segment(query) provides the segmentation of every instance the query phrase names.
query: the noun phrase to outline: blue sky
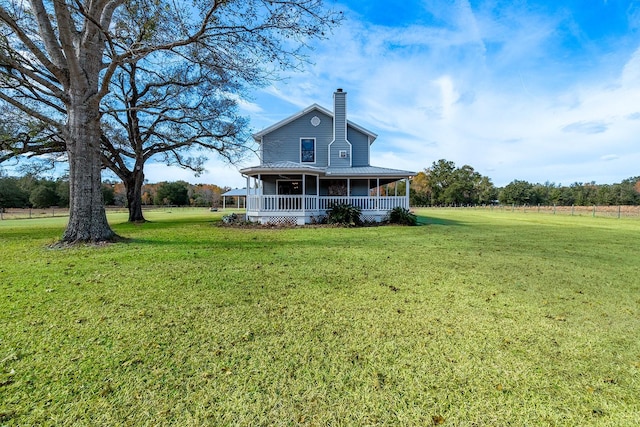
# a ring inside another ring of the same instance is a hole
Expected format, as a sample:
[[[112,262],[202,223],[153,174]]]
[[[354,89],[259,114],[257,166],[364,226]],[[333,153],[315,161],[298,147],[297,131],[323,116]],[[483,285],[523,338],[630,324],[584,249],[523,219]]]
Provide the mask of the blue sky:
[[[569,185],[575,182],[615,183],[640,173],[640,1],[607,0],[535,1],[406,0],[400,3],[380,0],[347,0],[327,3],[345,12],[345,22],[323,41],[315,43],[309,55],[312,62],[303,72],[287,73],[284,80],[255,92],[252,100],[242,104],[242,112],[250,117],[253,130],[260,130],[316,102],[332,110],[332,92],[339,87],[348,92],[348,118],[379,135],[372,147],[371,160],[372,165],[419,171],[444,158],[460,166],[468,164],[501,187],[516,179]],[[212,159],[207,166],[208,172],[197,179],[189,172],[172,169],[168,177],[166,166],[149,165],[146,175],[151,182],[178,179],[239,187],[245,185],[237,170]],[[254,156],[240,167],[260,162]]]

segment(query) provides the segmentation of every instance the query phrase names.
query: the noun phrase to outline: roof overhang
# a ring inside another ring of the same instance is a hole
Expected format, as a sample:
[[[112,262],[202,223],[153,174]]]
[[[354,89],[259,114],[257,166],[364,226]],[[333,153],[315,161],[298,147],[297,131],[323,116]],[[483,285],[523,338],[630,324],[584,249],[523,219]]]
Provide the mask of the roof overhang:
[[[324,167],[318,167],[292,162],[277,162],[279,163],[266,164],[244,168],[239,171],[244,175],[250,175],[254,176],[259,174],[270,175],[305,174],[336,178],[390,178],[398,179],[409,178],[415,175],[416,172],[372,166],[338,168]]]
[[[304,174],[323,175],[326,168],[315,167],[315,166],[292,162],[279,162],[277,163],[264,164],[245,168],[240,170],[240,173],[244,175],[271,174]]]

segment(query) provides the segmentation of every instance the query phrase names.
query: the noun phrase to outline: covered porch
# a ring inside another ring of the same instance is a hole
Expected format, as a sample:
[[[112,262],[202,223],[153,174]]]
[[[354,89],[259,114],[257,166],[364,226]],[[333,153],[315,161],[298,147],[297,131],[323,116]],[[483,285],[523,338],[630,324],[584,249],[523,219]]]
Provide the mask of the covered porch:
[[[247,220],[255,222],[281,224],[304,224],[320,222],[324,218],[331,207],[337,204],[349,204],[361,208],[363,221],[382,221],[391,209],[398,207],[409,208],[409,177],[405,174],[401,176],[364,176],[360,174],[349,176],[337,176],[328,171],[300,171],[290,170],[277,173],[273,171],[261,171],[254,174],[247,174],[247,189],[246,210]]]

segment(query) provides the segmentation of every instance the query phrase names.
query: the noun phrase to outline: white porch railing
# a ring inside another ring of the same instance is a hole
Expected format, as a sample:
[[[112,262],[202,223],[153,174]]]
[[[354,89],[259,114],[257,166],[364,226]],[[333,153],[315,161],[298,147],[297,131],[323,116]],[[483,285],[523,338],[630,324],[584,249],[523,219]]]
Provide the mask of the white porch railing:
[[[377,197],[373,196],[369,197],[365,196],[330,196],[326,197],[324,196],[319,198],[319,210],[327,210],[336,204],[350,204],[359,208],[363,211],[379,211],[381,210],[386,211],[394,208],[400,206],[408,208],[408,199],[403,196],[393,196]]]
[[[409,201],[407,196],[386,196],[382,197],[370,196],[314,196],[292,195],[249,195],[247,199],[247,211],[260,212],[288,212],[311,211],[324,212],[331,208],[334,204],[350,204],[360,208],[363,212],[370,211],[387,211],[399,206],[405,208],[409,208]]]

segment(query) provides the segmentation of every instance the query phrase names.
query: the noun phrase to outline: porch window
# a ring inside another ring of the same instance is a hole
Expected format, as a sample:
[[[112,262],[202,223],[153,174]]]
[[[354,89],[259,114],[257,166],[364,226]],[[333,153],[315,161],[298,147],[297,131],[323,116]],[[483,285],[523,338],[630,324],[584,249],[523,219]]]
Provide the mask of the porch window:
[[[301,162],[311,163],[315,163],[315,138],[301,138]]]

